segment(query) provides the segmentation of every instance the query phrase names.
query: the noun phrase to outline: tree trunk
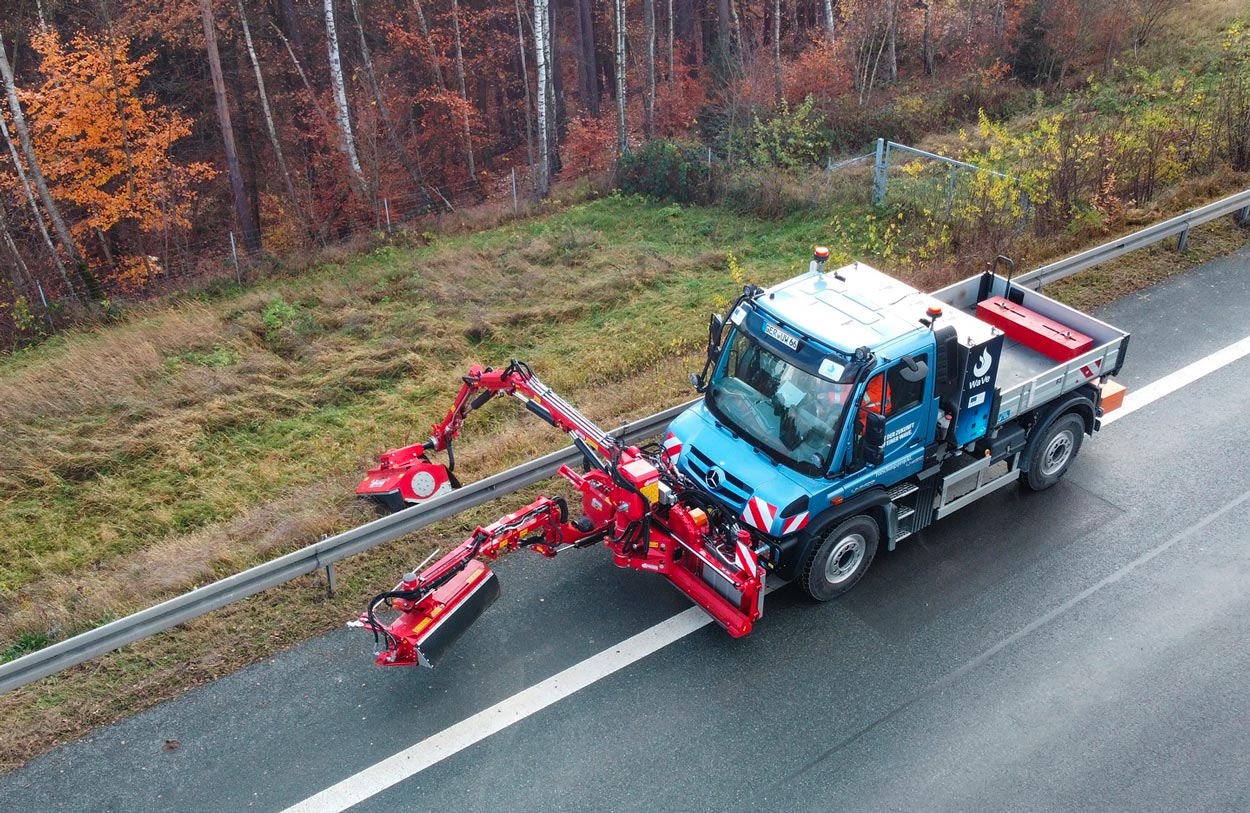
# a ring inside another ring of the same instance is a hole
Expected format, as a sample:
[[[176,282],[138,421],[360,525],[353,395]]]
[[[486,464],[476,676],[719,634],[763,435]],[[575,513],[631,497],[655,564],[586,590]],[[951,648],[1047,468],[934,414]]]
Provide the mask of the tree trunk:
[[[537,184],[538,196],[545,198],[549,190],[551,173],[549,144],[551,127],[548,103],[550,62],[548,58],[549,34],[547,30],[548,20],[548,9],[547,0],[534,0],[534,24],[537,83],[536,106],[539,149],[539,174]]]
[[[359,12],[357,0],[351,0],[351,8],[359,36],[361,52],[364,63],[366,79],[386,131],[389,143],[397,158],[405,169],[415,189],[421,189],[424,185],[424,175],[419,165],[414,160],[410,152],[401,141],[396,127],[390,115],[379,85]]]
[[[745,53],[746,44],[744,40],[740,16],[738,12],[736,0],[729,0],[729,7],[731,16],[733,32],[733,46],[735,50],[738,66],[743,74],[745,74]]]
[[[0,115],[0,131],[8,148],[22,188],[41,236],[70,297],[77,300],[78,296],[68,276],[63,261],[53,242],[38,206],[32,186],[20,160],[16,146],[9,132],[4,116]]]
[[[198,0],[206,42],[206,49],[214,91],[215,105],[222,137],[236,216],[239,223],[245,248],[249,254],[260,251],[260,237],[247,202],[241,170],[239,165],[215,31],[211,0]]]
[[[298,13],[294,6],[294,0],[278,0],[277,4],[282,21],[288,30],[293,49],[298,54],[300,62],[309,62],[309,57],[307,48],[300,29]]]
[[[526,140],[528,164],[531,169],[531,178],[535,160],[533,122],[533,102],[529,79],[526,49],[524,40],[523,17],[519,0],[514,0],[517,23],[517,35],[525,97]]]
[[[782,69],[780,41],[781,23],[781,7],[780,0],[774,0],[773,9],[773,27],[774,73],[775,91],[777,102],[781,101],[783,97]]]
[[[597,118],[600,114],[600,102],[599,71],[596,52],[594,27],[591,0],[576,0],[579,25],[578,29],[580,38],[579,78],[584,75],[585,83],[582,92],[582,102],[592,117]]]
[[[675,75],[674,52],[674,0],[668,0],[667,11],[668,9],[667,52],[668,69],[667,78],[670,88],[674,80]]]
[[[246,46],[257,84],[259,96],[268,137],[273,150],[283,184],[292,205],[295,217],[306,234],[311,232],[308,220],[294,185],[276,129],[263,76],[254,45],[242,0],[237,1]]]
[[[96,300],[103,299],[98,283],[88,269],[85,259],[78,248],[49,191],[34,149],[16,91],[14,76],[3,43],[4,38],[0,37],[0,73],[5,83],[8,102],[23,154],[26,159],[29,177],[47,213],[63,249],[73,264],[90,297]]]
[[[463,119],[462,134],[465,149],[468,172],[470,181],[476,185],[477,180],[470,128],[470,120],[468,112],[468,100],[466,92],[464,67],[459,19],[459,0],[452,0],[452,12],[455,52],[455,56],[458,91],[465,108]]]
[[[0,197],[0,234],[7,249],[12,257],[12,266],[13,272],[10,277],[15,290],[24,292],[29,302],[36,292],[37,286],[35,279],[20,252],[11,234],[7,210],[4,200]]]
[[[625,0],[614,0],[615,38],[615,53],[614,58],[617,116],[618,154],[629,153],[626,113],[626,78],[625,47],[626,43],[625,32],[626,19],[625,14]]]
[[[822,6],[823,16],[823,21],[825,32],[831,43],[835,40],[835,23],[833,11],[833,4],[832,0],[823,0]]]
[[[924,5],[923,55],[925,70],[927,75],[934,76],[936,68],[935,51],[933,36],[933,0],[925,0]]]
[[[559,16],[559,0],[547,0],[548,12],[547,30],[548,34],[548,59],[551,82],[551,94],[548,101],[552,119],[552,173],[560,173],[561,161],[558,151],[559,138],[567,132],[567,111],[564,104],[563,73],[561,66],[560,50],[557,46],[560,39],[556,33]]]
[[[438,88],[445,91],[446,87],[438,56],[434,51],[430,30],[421,5],[420,0],[413,0],[413,4],[427,49]]]
[[[324,0],[324,13],[327,36],[327,45],[330,71],[336,107],[336,120],[342,151],[347,159],[350,176],[356,193],[367,200],[372,198],[366,182],[356,149],[350,121],[350,115],[343,74],[334,16],[333,0]],[[203,4],[209,0],[200,0]]]
[[[728,61],[730,54],[730,13],[729,0],[717,0],[718,20],[718,43],[721,49],[723,58]]]
[[[897,61],[897,39],[898,5],[897,0],[890,0],[887,7],[889,16],[888,27],[889,42],[888,47],[889,71],[889,79],[891,83],[896,83],[898,78]]]
[[[643,0],[644,24],[647,51],[646,56],[646,90],[644,127],[646,138],[649,140],[655,137],[656,77],[656,30],[654,0]]]

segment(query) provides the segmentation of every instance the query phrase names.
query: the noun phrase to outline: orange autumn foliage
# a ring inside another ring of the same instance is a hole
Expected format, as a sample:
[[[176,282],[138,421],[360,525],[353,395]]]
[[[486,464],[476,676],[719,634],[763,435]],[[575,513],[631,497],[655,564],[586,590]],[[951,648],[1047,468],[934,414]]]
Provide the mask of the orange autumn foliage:
[[[110,271],[123,285],[138,286],[159,270],[142,249],[142,237],[191,226],[188,217],[199,183],[218,174],[209,164],[198,162],[177,165],[170,156],[172,144],[191,133],[191,120],[161,105],[153,95],[138,92],[154,55],[129,58],[129,39],[78,34],[65,44],[54,30],[32,36],[32,46],[41,58],[39,68],[44,80],[39,87],[22,93],[39,159],[54,197],[81,213],[73,219],[73,236],[101,271]],[[94,255],[96,238],[105,234],[118,249],[101,246],[106,258],[115,251],[111,263]]]

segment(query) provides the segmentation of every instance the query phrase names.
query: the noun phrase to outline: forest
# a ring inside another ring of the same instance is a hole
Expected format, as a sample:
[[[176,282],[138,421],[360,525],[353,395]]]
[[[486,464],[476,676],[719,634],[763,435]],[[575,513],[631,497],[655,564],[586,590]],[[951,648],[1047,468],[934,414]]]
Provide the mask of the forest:
[[[593,182],[704,203],[749,185],[865,151],[878,136],[903,142],[962,125],[976,132],[952,148],[975,163],[1008,167],[1036,206],[1035,229],[1054,231],[1148,201],[1165,185],[1185,176],[1250,168],[1250,49],[1243,21],[1224,28],[1221,53],[1186,71],[1151,69],[1137,57],[1168,37],[1168,24],[1198,5],[1184,0],[451,0],[179,0],[166,4],[127,0],[6,0],[0,35],[4,98],[0,119],[0,346],[12,348],[130,301],[236,274],[239,261],[282,258],[391,226],[545,198],[555,186]],[[969,191],[975,211],[963,212],[964,238],[996,231],[1021,191],[987,184]],[[1001,120],[1066,99],[1068,109],[1041,120],[1024,136],[1006,131]],[[905,249],[928,261],[961,242],[959,223],[942,225],[926,245]]]

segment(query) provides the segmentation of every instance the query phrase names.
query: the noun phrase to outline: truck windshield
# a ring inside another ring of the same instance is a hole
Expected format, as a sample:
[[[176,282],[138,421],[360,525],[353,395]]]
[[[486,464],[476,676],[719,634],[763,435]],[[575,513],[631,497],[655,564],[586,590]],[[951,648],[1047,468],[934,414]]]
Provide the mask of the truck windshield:
[[[851,396],[854,383],[840,384],[831,379],[842,378],[842,368],[827,360],[822,366],[830,373],[828,378],[804,370],[764,346],[742,330],[736,330],[728,346],[726,357],[714,373],[708,388],[708,404],[716,415],[778,460],[810,476],[822,476],[828,467],[833,438],[846,402]]]

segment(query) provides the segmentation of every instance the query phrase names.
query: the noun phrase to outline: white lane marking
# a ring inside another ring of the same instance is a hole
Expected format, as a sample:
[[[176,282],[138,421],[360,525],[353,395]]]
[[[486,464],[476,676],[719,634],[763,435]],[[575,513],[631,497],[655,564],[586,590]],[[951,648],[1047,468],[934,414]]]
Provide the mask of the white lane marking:
[[[540,682],[386,759],[287,809],[284,813],[339,813],[442,760],[522,720],[711,623],[712,619],[697,606],[686,610]]]
[[[530,716],[576,692],[685,637],[711,623],[711,618],[697,607],[692,607],[642,632],[421,741],[414,745],[353,775],[287,809],[282,813],[340,813],[384,790]],[[1102,419],[1103,427],[1237,360],[1250,354],[1250,335],[1233,344],[1126,395],[1124,406]],[[768,593],[783,585],[775,583],[769,586]]]
[[[1238,341],[1145,386],[1135,392],[1131,391],[1126,394],[1122,407],[1104,417],[1100,422],[1104,427],[1168,395],[1233,362],[1250,354],[1250,335]]]

